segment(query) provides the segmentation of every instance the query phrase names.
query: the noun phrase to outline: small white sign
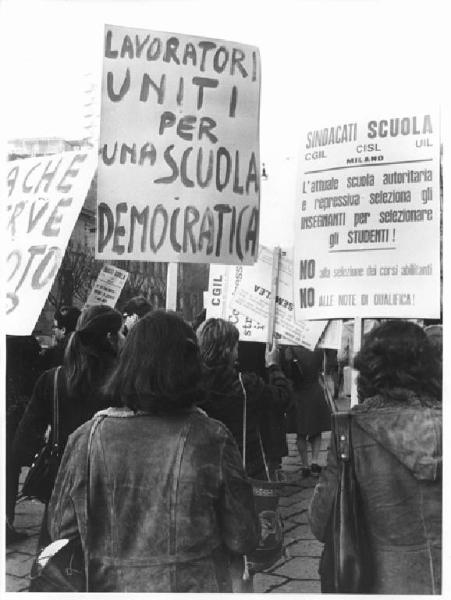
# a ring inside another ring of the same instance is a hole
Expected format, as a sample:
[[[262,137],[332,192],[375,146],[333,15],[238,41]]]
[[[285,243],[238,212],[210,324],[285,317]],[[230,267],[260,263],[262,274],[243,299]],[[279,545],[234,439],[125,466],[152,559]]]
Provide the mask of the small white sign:
[[[127,280],[128,276],[128,272],[112,265],[104,265],[98,276],[95,284],[85,304],[85,308],[95,305],[103,304],[111,307],[115,307],[116,303]]]

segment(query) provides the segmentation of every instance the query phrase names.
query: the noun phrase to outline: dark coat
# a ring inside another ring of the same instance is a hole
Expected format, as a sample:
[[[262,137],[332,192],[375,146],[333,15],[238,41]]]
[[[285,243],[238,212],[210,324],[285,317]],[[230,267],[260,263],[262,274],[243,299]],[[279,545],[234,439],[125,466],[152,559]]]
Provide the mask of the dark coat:
[[[374,585],[371,594],[440,594],[441,576],[442,419],[441,404],[428,398],[421,398],[406,390],[395,390],[389,399],[377,395],[352,409],[352,438],[356,475],[361,492],[369,545],[373,558]],[[334,443],[329,450],[327,468],[323,470],[311,502],[310,521],[313,533],[319,540],[323,540],[337,484],[338,470]]]
[[[54,345],[45,349],[41,352],[40,359],[40,367],[42,372],[53,368],[62,365],[64,360],[64,355],[65,351],[69,338],[70,337],[65,337],[60,341],[59,341]]]
[[[209,418],[197,408],[166,416],[162,415],[136,414],[129,410],[112,408],[99,414],[102,419],[94,435],[91,456],[89,541],[87,543],[86,487],[86,458],[89,434],[93,420],[80,427],[69,439],[49,507],[49,526],[52,538],[72,537],[79,532],[84,546],[89,554],[90,590],[97,592],[232,592],[228,566],[231,554],[249,553],[257,545],[257,531],[252,492],[241,465],[241,458],[233,438],[222,424]]]
[[[319,376],[322,368],[323,356],[323,350],[311,351],[301,346],[291,346],[286,349],[285,353],[284,370],[293,383],[293,405],[294,410],[290,410],[289,419],[295,421],[288,424],[289,431],[294,432],[303,437],[308,436],[314,436],[330,429],[330,411],[325,399],[323,390],[319,381]]]
[[[13,448],[13,454],[15,463],[20,466],[30,465],[35,455],[41,447],[46,429],[52,423],[53,413],[53,389],[55,369],[50,369],[42,374],[36,382],[31,398],[15,433]],[[59,395],[60,441],[61,454],[64,449],[68,436],[82,424],[91,418],[98,411],[108,406],[108,400],[102,400],[101,394],[93,394],[93,398],[72,398],[68,396],[66,389],[66,380],[64,367],[59,373]]]
[[[284,424],[284,414],[290,399],[290,389],[289,382],[277,366],[273,366],[268,369],[268,385],[257,375],[253,373],[243,373],[242,377],[247,396],[246,459],[246,472],[251,477],[266,479],[263,459],[258,434],[260,426],[267,421],[272,425],[271,439],[264,430],[265,444],[268,459],[273,455],[282,456],[287,453]],[[238,373],[234,369],[227,370],[219,369],[204,379],[205,398],[199,405],[209,416],[222,422],[230,430],[238,445],[241,454],[243,454],[243,392],[238,377]]]

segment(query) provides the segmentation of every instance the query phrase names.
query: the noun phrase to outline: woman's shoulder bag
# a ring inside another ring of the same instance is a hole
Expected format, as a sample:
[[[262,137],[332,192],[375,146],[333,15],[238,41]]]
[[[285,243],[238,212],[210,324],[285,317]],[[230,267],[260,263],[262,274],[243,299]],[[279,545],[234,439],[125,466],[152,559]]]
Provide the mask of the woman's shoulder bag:
[[[321,585],[321,593],[369,593],[372,585],[371,553],[360,494],[354,468],[351,429],[351,415],[347,412],[335,412],[332,416],[333,429],[339,469],[338,483],[326,532],[325,545],[320,565]]]
[[[58,385],[59,373],[62,367],[57,367],[54,372],[53,385],[53,409],[50,435],[40,450],[36,455],[23,484],[21,492],[22,497],[34,498],[44,503],[48,503],[53,489],[61,457],[59,442],[60,429],[59,420],[59,400]]]
[[[106,415],[102,415],[94,418],[89,435],[85,472],[86,480],[86,494],[85,498],[87,538],[83,547],[81,539],[79,535],[72,539],[58,539],[42,549],[32,566],[30,579],[31,580],[29,592],[89,592],[88,565],[89,535],[90,531],[89,522],[90,480],[90,460],[93,435],[98,425]]]

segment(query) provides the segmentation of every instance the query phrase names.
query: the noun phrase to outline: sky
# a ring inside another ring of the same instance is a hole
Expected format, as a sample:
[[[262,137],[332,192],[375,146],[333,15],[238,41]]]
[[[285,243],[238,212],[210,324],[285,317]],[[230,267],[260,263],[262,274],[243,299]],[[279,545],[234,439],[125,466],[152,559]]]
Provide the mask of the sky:
[[[103,28],[105,23],[220,38],[258,46],[261,54],[262,74],[260,132],[260,155],[269,177],[262,185],[260,240],[266,244],[288,246],[293,243],[294,228],[286,225],[293,222],[298,150],[301,130],[317,123],[325,127],[324,119],[352,119],[368,110],[381,106],[417,109],[418,105],[447,104],[450,84],[444,76],[449,36],[445,1],[317,0],[239,0],[170,0],[112,1],[64,0],[42,1],[2,0],[1,9],[3,79],[6,91],[3,129],[5,138],[53,136],[73,139],[84,137],[90,120],[84,113],[98,115],[103,45]]]

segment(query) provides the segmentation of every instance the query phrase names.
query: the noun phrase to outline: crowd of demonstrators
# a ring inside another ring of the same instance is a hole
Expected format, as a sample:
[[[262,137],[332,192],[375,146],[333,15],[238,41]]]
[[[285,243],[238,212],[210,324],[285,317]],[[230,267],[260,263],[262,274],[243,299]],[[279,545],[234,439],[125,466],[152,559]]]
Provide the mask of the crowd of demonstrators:
[[[55,311],[52,330],[55,344],[45,349],[41,352],[40,367],[41,371],[45,371],[63,364],[65,350],[72,333],[75,330],[78,319],[81,313],[80,309],[72,306],[65,305]]]
[[[241,344],[236,326],[222,319],[197,319],[196,328],[171,311],[155,311],[144,297],[133,298],[120,312],[102,305],[82,310],[72,334],[67,338],[69,310],[54,322],[66,337],[63,364],[38,375],[42,364],[36,339],[8,337],[7,386],[8,390],[7,451],[7,533],[14,540],[14,505],[20,466],[30,465],[53,418],[53,381],[57,381],[60,411],[60,445],[64,452],[51,500],[46,507],[39,540],[39,549],[53,540],[80,535],[89,562],[90,592],[219,592],[252,591],[252,575],[243,586],[244,556],[252,552],[258,544],[258,525],[252,492],[252,479],[280,480],[282,457],[287,455],[286,414],[292,404],[303,476],[319,476],[309,513],[313,533],[323,542],[338,481],[338,462],[333,435],[325,469],[318,464],[322,432],[330,429],[330,413],[319,378],[323,363],[323,351],[290,346],[279,353],[277,346]],[[359,402],[351,411],[354,458],[373,560],[374,593],[437,593],[440,589],[441,531],[441,325],[422,329],[409,321],[388,321],[371,329],[357,358]],[[309,466],[307,443],[313,447]]]
[[[122,318],[119,312],[106,306],[101,305],[91,307],[83,311],[78,320],[75,330],[71,335],[65,351],[63,365],[55,378],[55,371],[60,367],[54,367],[44,372],[37,380],[27,407],[15,433],[12,455],[12,468],[16,482],[22,466],[31,465],[34,457],[40,448],[48,427],[52,425],[53,413],[54,381],[57,383],[59,414],[59,439],[61,455],[70,434],[102,408],[108,406],[108,402],[100,392],[101,387],[116,361],[122,341],[120,330],[122,326]],[[49,540],[44,522],[40,535],[39,546],[43,547]]]
[[[441,589],[442,437],[441,363],[425,332],[415,323],[400,320],[385,322],[367,335],[361,350],[355,359],[354,366],[359,370],[358,383],[359,404],[351,409],[351,430],[354,466],[360,490],[364,521],[359,526],[365,527],[373,577],[370,593],[387,594],[439,594]],[[333,437],[327,462],[313,496],[310,508],[310,521],[313,533],[319,540],[324,541],[335,492],[338,484],[338,461]],[[321,577],[327,579],[328,574],[323,572]]]
[[[313,476],[318,477],[321,471],[319,463],[319,458],[321,447],[322,432],[330,430],[330,411],[324,396],[324,391],[320,383],[319,378],[323,365],[323,351],[319,349],[312,351],[300,346],[289,346],[285,348],[284,361],[284,370],[293,382],[294,409],[291,413],[294,423],[294,429],[296,433],[296,442],[301,462],[301,472],[303,477]],[[308,443],[311,447],[311,464],[308,460]],[[288,429],[292,429],[289,424]]]
[[[106,384],[106,392],[114,406],[96,416],[94,420],[80,427],[71,437],[65,452],[49,508],[49,523],[52,539],[80,534],[90,562],[90,587],[95,592],[232,592],[233,561],[254,548],[257,542],[257,528],[251,486],[246,477],[237,445],[228,429],[219,421],[211,419],[195,406],[201,395],[201,361],[194,330],[174,313],[155,311],[139,320],[128,334],[117,366]],[[89,436],[94,422],[97,426],[93,433],[90,457],[90,481],[87,480],[85,465]],[[88,524],[84,497],[90,484],[90,510]]]

